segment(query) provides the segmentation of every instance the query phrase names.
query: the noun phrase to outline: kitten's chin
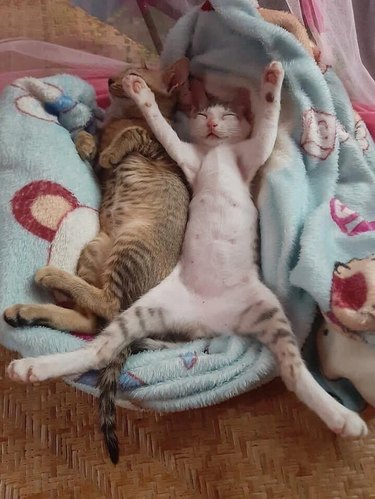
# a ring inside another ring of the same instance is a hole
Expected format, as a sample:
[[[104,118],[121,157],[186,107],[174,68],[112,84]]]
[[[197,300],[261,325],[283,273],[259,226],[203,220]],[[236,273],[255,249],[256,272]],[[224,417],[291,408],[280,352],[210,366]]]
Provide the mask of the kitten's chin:
[[[199,137],[199,139],[197,139],[197,143],[201,145],[203,145],[207,147],[214,147],[224,143],[228,141],[225,137],[218,137],[214,135],[210,135],[210,136],[203,137]]]

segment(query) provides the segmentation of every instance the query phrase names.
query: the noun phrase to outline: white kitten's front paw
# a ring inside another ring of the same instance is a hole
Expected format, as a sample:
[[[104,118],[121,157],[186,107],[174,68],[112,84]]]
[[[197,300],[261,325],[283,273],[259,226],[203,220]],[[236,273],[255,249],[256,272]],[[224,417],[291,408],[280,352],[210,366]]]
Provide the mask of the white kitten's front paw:
[[[272,61],[266,68],[263,75],[262,82],[262,87],[263,93],[267,102],[274,102],[275,98],[279,98],[284,77],[284,71],[283,67],[281,63],[277,61]]]
[[[337,434],[345,438],[357,438],[366,436],[368,433],[368,429],[366,424],[360,416],[356,413],[350,410],[343,407],[342,409],[338,411],[333,422],[329,425],[331,430]]]
[[[143,105],[149,107],[153,104],[154,100],[154,96],[152,92],[145,82],[141,77],[134,75],[129,74],[125,76],[122,81],[122,85],[125,93],[133,100],[139,105]]]
[[[15,360],[10,363],[6,370],[6,375],[13,381],[29,383],[27,382],[33,383],[46,380],[50,377],[48,372],[38,358],[25,358],[23,359]]]
[[[273,84],[271,85],[276,85],[277,83],[281,83],[284,77],[284,70],[281,62],[277,61],[272,61],[266,68],[264,72],[264,82],[269,83]]]

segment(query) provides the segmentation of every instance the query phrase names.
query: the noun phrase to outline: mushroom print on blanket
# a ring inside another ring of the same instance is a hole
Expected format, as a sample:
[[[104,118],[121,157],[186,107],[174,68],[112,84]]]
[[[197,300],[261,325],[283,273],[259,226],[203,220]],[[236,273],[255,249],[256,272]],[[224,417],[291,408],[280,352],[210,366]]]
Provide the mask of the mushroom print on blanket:
[[[241,101],[211,106],[206,102],[196,102],[190,121],[190,130],[194,143],[183,143],[160,112],[152,92],[140,77],[128,74],[123,81],[124,89],[141,110],[156,137],[184,172],[193,190],[188,222],[180,261],[170,275],[120,315],[83,349],[67,353],[16,360],[9,365],[6,373],[14,380],[34,382],[104,367],[122,349],[135,340],[147,337],[150,333],[163,335],[166,330],[173,330],[193,338],[211,336],[219,333],[236,334],[243,337],[254,336],[271,350],[279,367],[280,374],[286,385],[336,433],[348,437],[358,437],[367,434],[367,426],[359,416],[341,405],[320,387],[304,364],[294,333],[278,299],[260,280],[256,259],[257,212],[249,194],[249,186],[257,171],[271,155],[277,135],[284,70],[280,63],[273,62],[265,68],[260,84],[261,111],[255,116],[253,129],[248,121],[250,97],[243,89],[236,92]]]

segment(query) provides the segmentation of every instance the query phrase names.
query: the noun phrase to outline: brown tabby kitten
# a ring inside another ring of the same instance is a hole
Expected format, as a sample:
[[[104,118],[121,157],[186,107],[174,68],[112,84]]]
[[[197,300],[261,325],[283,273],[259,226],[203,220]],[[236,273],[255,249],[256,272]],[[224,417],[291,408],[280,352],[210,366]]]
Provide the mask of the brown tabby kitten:
[[[97,237],[82,250],[77,267],[77,275],[72,275],[62,270],[49,266],[39,269],[34,280],[51,289],[57,288],[71,297],[76,305],[74,311],[50,304],[15,305],[4,311],[4,319],[12,326],[42,325],[58,329],[95,333],[98,326],[98,318],[109,322],[121,311],[127,309],[132,303],[165,278],[175,266],[179,257],[187,219],[189,202],[189,193],[185,178],[180,169],[152,134],[137,106],[124,94],[121,83],[125,73],[137,74],[146,80],[155,93],[158,104],[167,119],[172,117],[177,100],[178,90],[187,80],[189,68],[187,60],[182,59],[163,72],[155,69],[140,68],[128,70],[108,82],[112,102],[99,140],[99,175],[102,191],[102,201],[100,209],[100,231]],[[118,445],[115,433],[115,398],[118,378],[122,367],[131,350],[127,348],[100,373],[98,381],[102,429],[112,462],[118,462]],[[76,146],[81,158],[92,160],[97,154],[95,139],[85,131],[76,138]],[[159,344],[156,340],[147,340],[136,348],[141,349]]]

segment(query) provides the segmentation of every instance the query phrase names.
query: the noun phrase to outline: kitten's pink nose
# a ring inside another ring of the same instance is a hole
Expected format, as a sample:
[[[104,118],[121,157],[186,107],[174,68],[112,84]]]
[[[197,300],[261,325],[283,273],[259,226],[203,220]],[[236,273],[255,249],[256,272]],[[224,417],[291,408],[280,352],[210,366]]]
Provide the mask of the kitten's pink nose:
[[[209,119],[207,123],[208,128],[211,130],[217,127],[219,125],[216,122]]]

